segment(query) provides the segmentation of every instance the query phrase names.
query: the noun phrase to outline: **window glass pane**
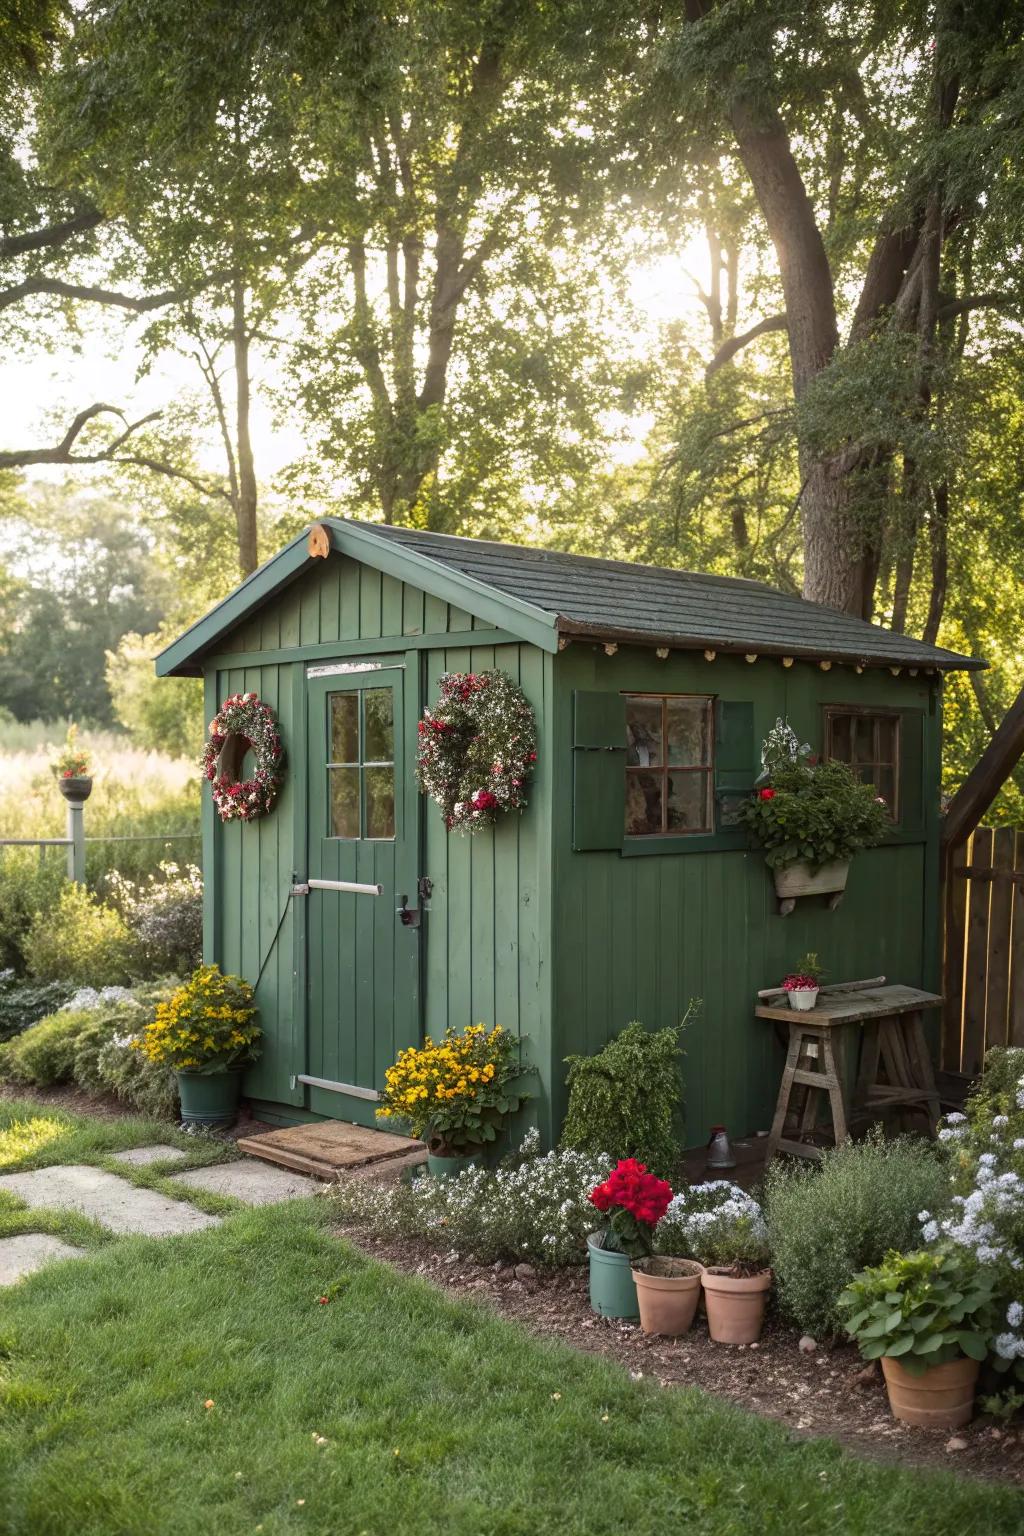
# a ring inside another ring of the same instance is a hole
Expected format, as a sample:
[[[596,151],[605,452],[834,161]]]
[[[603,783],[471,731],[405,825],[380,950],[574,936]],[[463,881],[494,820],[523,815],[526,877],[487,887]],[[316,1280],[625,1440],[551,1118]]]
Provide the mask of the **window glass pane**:
[[[897,717],[893,716],[888,717],[882,716],[878,718],[879,758],[880,762],[891,765],[895,763],[896,757],[895,745],[896,741]]]
[[[639,772],[627,774],[626,793],[626,834],[639,835],[649,833],[658,833],[662,831],[662,789],[664,781],[660,774]]]
[[[699,765],[709,763],[708,705],[704,699],[671,699],[666,700],[667,719],[668,763],[674,766]]]
[[[856,763],[871,763],[875,759],[874,746],[874,732],[875,716],[856,715],[851,717],[852,741],[852,760]]]
[[[842,761],[849,762],[852,756],[851,727],[851,717],[847,715],[834,716],[830,720],[830,755]]]
[[[668,775],[667,828],[668,832],[687,832],[707,829],[707,775],[702,771],[696,772],[674,773],[670,771]]]
[[[356,838],[360,837],[359,792],[359,769],[355,767],[329,768],[330,808],[330,837]]]
[[[663,703],[661,699],[629,698],[626,707],[627,741],[626,765],[644,767],[656,766],[662,764],[662,719]]]
[[[370,767],[365,769],[366,823],[366,838],[392,838],[395,834],[394,771],[392,767]]]
[[[363,693],[364,709],[364,745],[363,762],[391,762],[394,756],[393,693],[391,688],[368,689]]]
[[[359,759],[359,697],[357,692],[330,694],[331,728],[330,761],[338,763],[357,763]]]
[[[873,778],[876,793],[884,799],[891,814],[895,806],[895,772],[892,766],[880,766],[874,771]]]

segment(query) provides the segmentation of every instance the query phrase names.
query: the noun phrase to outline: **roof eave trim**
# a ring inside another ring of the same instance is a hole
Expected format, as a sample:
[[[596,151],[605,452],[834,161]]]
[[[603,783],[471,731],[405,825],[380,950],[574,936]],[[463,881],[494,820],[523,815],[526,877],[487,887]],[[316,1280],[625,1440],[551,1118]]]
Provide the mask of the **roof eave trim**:
[[[990,666],[987,661],[936,648],[938,654],[911,659],[905,656],[869,657],[850,650],[835,650],[749,641],[725,641],[720,638],[632,630],[599,625],[590,626],[560,615],[558,619],[558,634],[564,640],[578,639],[599,642],[603,640],[650,646],[667,646],[682,650],[713,650],[720,654],[741,655],[754,654],[814,661],[828,661],[839,664],[881,668],[920,669],[930,668],[937,671],[984,670]]]

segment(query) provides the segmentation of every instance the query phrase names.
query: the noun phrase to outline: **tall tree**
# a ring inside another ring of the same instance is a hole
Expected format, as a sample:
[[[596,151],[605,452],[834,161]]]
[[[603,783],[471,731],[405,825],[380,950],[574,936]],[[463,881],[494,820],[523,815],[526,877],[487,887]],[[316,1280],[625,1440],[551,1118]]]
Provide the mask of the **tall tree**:
[[[659,44],[650,51],[657,107],[669,120],[693,175],[720,158],[737,160],[749,180],[776,256],[782,310],[724,342],[730,357],[772,327],[785,327],[797,430],[806,596],[870,617],[880,568],[894,565],[896,617],[902,620],[917,534],[927,527],[934,566],[932,632],[941,613],[949,476],[943,453],[942,398],[948,372],[963,351],[965,318],[985,308],[1020,313],[1021,281],[1003,255],[1014,202],[1022,112],[1020,6],[940,0],[933,11],[911,3],[807,4],[786,0],[685,0],[680,12],[664,11]],[[1001,239],[987,236],[997,222]]]

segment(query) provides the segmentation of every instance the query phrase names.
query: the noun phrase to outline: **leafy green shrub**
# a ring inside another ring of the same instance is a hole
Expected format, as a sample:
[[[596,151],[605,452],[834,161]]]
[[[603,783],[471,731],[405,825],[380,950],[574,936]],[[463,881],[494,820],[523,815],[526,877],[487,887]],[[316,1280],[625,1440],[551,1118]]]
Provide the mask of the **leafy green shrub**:
[[[84,886],[67,882],[54,910],[39,913],[30,926],[26,941],[29,968],[35,977],[42,981],[63,980],[94,987],[127,983],[139,969],[140,953],[138,941],[116,909],[105,904]]]
[[[99,1087],[145,1114],[160,1118],[177,1118],[178,1097],[175,1075],[167,1066],[150,1060],[136,1045],[139,1035],[114,1033],[99,1049],[95,1056],[94,1072]]]
[[[681,1100],[680,1059],[680,1032],[690,1016],[681,1025],[652,1032],[634,1020],[595,1055],[567,1057],[569,1101],[560,1144],[567,1149],[608,1154],[614,1161],[633,1156],[658,1175],[670,1175],[677,1165],[680,1151],[673,1128]]]
[[[72,991],[70,984],[63,982],[31,983],[19,981],[12,970],[0,972],[0,1041],[8,1040],[44,1017],[58,1010],[68,1001]]]
[[[201,870],[195,865],[188,865],[183,869],[171,862],[162,862],[158,873],[151,873],[145,881],[135,883],[114,872],[109,879],[110,893],[139,941],[146,968],[153,975],[189,975],[202,963],[203,922],[203,883]]]
[[[819,1338],[839,1333],[844,1323],[836,1302],[854,1273],[881,1262],[888,1250],[920,1246],[919,1212],[942,1210],[949,1201],[948,1161],[932,1142],[909,1137],[886,1141],[876,1132],[863,1141],[825,1150],[818,1166],[771,1165],[766,1176],[764,1205],[781,1312],[801,1330]]]
[[[0,864],[0,968],[11,969],[18,975],[24,975],[28,969],[27,943],[29,932],[37,915],[50,912],[56,905],[65,879],[63,857],[56,856],[62,850],[49,850],[41,864],[36,849],[4,849]],[[18,835],[4,821],[5,835]]]
[[[45,1017],[5,1044],[0,1051],[0,1072],[13,1080],[43,1087],[71,1081],[74,1073],[75,1050],[79,1034],[96,1017],[92,1012],[60,1011]]]

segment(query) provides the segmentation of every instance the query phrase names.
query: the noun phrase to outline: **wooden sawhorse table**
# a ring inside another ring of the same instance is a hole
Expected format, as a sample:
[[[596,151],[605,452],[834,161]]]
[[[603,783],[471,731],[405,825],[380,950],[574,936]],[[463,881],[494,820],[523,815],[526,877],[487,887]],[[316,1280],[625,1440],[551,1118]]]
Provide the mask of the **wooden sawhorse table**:
[[[821,1093],[827,1096],[835,1145],[847,1139],[852,1118],[873,1109],[910,1108],[925,1113],[930,1133],[934,1137],[941,1108],[922,1022],[923,1011],[941,1006],[941,996],[900,985],[884,985],[864,990],[822,989],[815,1009],[801,1012],[785,1006],[757,1006],[756,1016],[789,1026],[787,1055],[765,1159],[769,1162],[779,1151],[804,1158],[820,1158],[821,1149],[808,1140],[818,1125]],[[861,1037],[856,1086],[851,1097],[841,1044],[841,1032],[857,1025]]]

